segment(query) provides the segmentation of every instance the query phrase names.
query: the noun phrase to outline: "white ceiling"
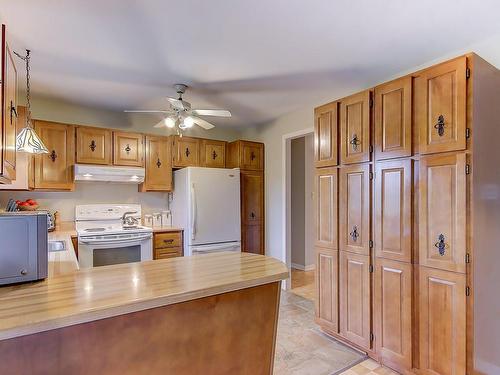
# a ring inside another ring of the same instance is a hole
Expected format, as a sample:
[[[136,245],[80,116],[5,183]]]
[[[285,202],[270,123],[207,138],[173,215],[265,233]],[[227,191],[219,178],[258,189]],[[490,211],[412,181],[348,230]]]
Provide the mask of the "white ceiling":
[[[35,94],[117,111],[128,109],[151,109],[165,107],[164,95],[174,95],[172,84],[182,82],[193,87],[184,97],[196,107],[221,107],[233,111],[234,118],[214,121],[218,125],[237,127],[266,122],[291,111],[323,102],[388,79],[399,73],[488,39],[500,34],[500,4],[498,0],[467,1],[461,0],[422,0],[416,1],[394,0],[193,0],[172,1],[156,0],[64,0],[1,0],[0,18],[7,25],[14,49],[21,52],[25,48],[32,49],[32,89]]]

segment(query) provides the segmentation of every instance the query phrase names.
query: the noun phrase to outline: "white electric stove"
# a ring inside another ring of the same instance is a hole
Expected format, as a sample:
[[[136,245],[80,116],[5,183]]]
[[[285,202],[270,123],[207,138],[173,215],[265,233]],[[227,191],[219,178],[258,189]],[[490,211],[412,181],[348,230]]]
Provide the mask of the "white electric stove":
[[[152,260],[152,229],[139,225],[141,220],[141,206],[134,204],[122,204],[118,205],[102,204],[95,204],[91,205],[77,205],[75,211],[75,220],[78,237],[78,255],[80,268],[85,268],[117,264]],[[137,224],[133,224],[123,225],[123,217],[125,213],[136,220]]]

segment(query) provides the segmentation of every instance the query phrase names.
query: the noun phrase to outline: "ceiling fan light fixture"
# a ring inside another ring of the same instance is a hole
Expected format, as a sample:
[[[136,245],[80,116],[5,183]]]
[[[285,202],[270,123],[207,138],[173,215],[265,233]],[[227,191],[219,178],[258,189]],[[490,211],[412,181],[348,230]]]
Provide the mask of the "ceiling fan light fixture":
[[[183,121],[183,124],[185,128],[191,128],[194,124],[194,120],[191,116],[187,116]]]
[[[174,128],[176,123],[176,119],[175,119],[171,117],[168,117],[164,119],[165,126],[169,128]]]

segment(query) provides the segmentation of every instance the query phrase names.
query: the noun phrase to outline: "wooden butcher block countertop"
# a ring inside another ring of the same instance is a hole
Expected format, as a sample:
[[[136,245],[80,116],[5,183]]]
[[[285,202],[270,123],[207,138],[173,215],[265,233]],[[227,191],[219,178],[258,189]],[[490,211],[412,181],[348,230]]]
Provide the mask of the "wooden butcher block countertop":
[[[224,252],[192,257],[184,257],[83,269],[59,275],[39,282],[0,287],[0,340],[21,336],[157,307],[261,285],[282,280],[288,278],[288,269],[283,263],[273,258],[247,253],[234,253]]]

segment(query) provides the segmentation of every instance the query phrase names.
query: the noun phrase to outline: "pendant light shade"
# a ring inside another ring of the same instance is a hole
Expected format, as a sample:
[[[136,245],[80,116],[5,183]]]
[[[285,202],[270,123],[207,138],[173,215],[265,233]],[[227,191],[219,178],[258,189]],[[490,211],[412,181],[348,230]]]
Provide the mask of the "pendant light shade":
[[[27,87],[26,94],[27,98],[26,115],[26,125],[16,137],[16,151],[37,154],[48,153],[48,150],[41,139],[39,137],[32,126],[31,119],[30,85],[30,50],[26,50],[26,56],[23,56],[15,52],[14,53],[20,58],[26,62],[26,81]]]
[[[48,150],[42,141],[38,136],[33,128],[29,126],[24,127],[16,137],[16,151],[21,152],[25,152],[29,153],[38,154],[48,153]]]

